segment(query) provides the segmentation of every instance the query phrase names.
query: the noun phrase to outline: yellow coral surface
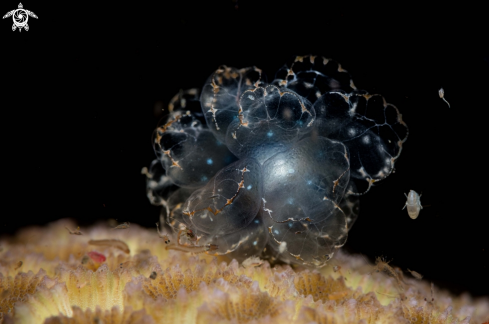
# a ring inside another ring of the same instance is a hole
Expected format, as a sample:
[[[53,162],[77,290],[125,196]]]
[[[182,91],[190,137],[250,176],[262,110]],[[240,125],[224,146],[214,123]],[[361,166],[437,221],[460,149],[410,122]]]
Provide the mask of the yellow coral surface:
[[[219,259],[203,254],[196,255],[167,249],[155,230],[145,229],[133,224],[127,229],[113,230],[105,223],[81,230],[84,235],[72,235],[64,227],[77,228],[73,221],[64,219],[43,227],[23,229],[15,238],[0,239],[0,323],[173,323],[177,324],[196,323],[459,323],[482,323],[489,320],[489,299],[473,299],[468,295],[454,296],[436,287],[431,291],[430,282],[403,277],[403,271],[376,267],[361,257],[339,253],[329,266],[316,271],[286,266],[271,266],[267,261],[255,260],[246,267],[233,260]],[[127,243],[130,253],[114,247],[88,245],[89,240],[117,239]],[[89,257],[91,251],[105,256],[105,261]]]

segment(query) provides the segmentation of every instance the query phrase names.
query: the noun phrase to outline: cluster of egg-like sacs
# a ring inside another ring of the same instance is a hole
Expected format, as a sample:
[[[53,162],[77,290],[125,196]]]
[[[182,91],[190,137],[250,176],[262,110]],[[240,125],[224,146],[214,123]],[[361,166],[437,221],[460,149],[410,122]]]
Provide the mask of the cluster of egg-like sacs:
[[[261,71],[256,67],[240,69],[222,66],[209,77],[200,93],[195,89],[179,92],[169,105],[169,114],[155,131],[153,141],[157,157],[148,171],[148,196],[153,204],[162,205],[162,221],[169,225],[174,233],[190,229],[199,241],[176,238],[181,244],[195,245],[216,244],[218,248],[209,254],[226,254],[239,260],[255,256],[320,267],[324,265],[346,241],[348,232],[358,215],[358,196],[370,190],[372,184],[383,179],[391,173],[407,136],[407,128],[395,106],[386,103],[382,96],[369,94],[356,89],[348,73],[336,62],[321,57],[306,56],[298,58],[278,71],[273,82],[267,84]]]

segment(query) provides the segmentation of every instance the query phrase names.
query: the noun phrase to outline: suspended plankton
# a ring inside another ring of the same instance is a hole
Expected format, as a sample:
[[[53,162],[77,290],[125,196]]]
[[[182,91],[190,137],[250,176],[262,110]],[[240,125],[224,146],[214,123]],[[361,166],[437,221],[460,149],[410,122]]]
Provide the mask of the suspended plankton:
[[[450,109],[450,104],[448,102],[444,97],[444,89],[442,88],[440,88],[439,93],[440,98],[444,100],[447,104],[449,107]]]
[[[420,200],[421,195],[418,195],[414,190],[410,190],[409,194],[407,195],[405,194],[407,200],[403,208],[403,209],[407,207],[408,214],[412,219],[416,219],[417,218],[419,214],[421,209],[423,209]]]
[[[422,279],[423,277],[424,276],[415,271],[413,271],[409,269],[407,269],[411,274],[411,275],[417,279]]]

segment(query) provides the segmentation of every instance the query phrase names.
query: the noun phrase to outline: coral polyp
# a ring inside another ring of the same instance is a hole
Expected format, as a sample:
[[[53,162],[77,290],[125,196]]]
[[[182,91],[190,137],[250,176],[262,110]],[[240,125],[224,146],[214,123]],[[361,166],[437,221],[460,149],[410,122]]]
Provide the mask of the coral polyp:
[[[84,234],[80,236],[70,235],[64,227],[74,228],[75,224],[69,220],[60,220],[45,227],[24,229],[13,239],[1,239],[0,270],[0,323],[167,323],[171,324],[194,323],[358,323],[481,323],[489,317],[489,299],[476,300],[467,295],[455,297],[423,280],[403,277],[403,290],[399,289],[397,280],[400,275],[390,276],[383,263],[378,271],[362,257],[346,255],[339,250],[335,259],[335,267],[324,267],[319,270],[293,269],[287,265],[272,267],[268,261],[252,259],[244,266],[235,261],[224,261],[223,257],[215,257],[204,254],[193,255],[174,250],[167,250],[164,243],[154,229],[144,229],[134,223],[126,231],[114,231],[105,223],[82,229]],[[129,254],[109,245],[100,247],[99,252],[107,257],[101,263],[83,257],[93,249],[88,241],[106,239],[125,241],[130,250]],[[22,268],[14,270],[19,260],[24,262]]]

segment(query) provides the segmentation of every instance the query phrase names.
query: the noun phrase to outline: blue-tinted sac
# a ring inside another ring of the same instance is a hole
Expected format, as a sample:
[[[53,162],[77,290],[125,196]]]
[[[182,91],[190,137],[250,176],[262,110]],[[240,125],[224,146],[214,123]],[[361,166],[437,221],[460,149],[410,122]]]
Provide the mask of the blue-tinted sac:
[[[167,222],[176,232],[181,230],[190,229],[199,239],[199,245],[213,244],[219,247],[216,251],[208,252],[208,254],[217,255],[227,255],[240,261],[252,256],[260,255],[264,249],[268,240],[268,233],[261,218],[257,214],[250,224],[238,231],[231,234],[212,234],[204,233],[192,223],[191,219],[188,215],[188,211],[184,212],[185,205],[180,202],[185,201],[192,195],[193,190],[181,188],[173,193],[168,199],[166,207],[162,209],[161,215],[162,223]],[[260,206],[260,201],[257,201],[257,206]],[[232,218],[237,215],[231,215]],[[224,215],[217,215],[220,217]]]
[[[225,145],[218,141],[209,130],[202,127],[200,122],[189,113],[184,113],[178,112],[171,115],[165,124],[155,130],[154,147],[158,157],[166,171],[166,174],[175,185],[186,188],[197,188],[205,185],[212,176],[224,166],[235,160],[235,158]]]
[[[226,136],[226,144],[233,153],[239,158],[248,157],[256,158],[261,163],[276,153],[284,151],[306,134],[311,131],[315,113],[310,102],[293,92],[281,90],[275,86],[269,85],[244,92],[239,103],[239,115],[229,124]]]
[[[254,67],[240,69],[224,66],[222,66],[209,77],[204,86],[200,97],[202,108],[208,127],[220,142],[225,142],[228,126],[239,114],[239,102],[242,94],[247,90],[254,89],[263,83],[261,70]]]
[[[302,262],[320,266],[330,259],[335,249],[343,245],[346,240],[348,229],[345,215],[339,206],[349,181],[349,162],[347,149],[343,143],[318,136],[313,138],[308,137],[295,144],[290,150],[275,155],[266,161],[263,166],[264,180],[264,192],[262,216],[268,228],[273,240],[269,245],[278,252],[281,244],[287,248],[284,257],[288,259],[293,258]]]
[[[283,66],[276,74],[273,84],[282,87],[292,90],[313,103],[325,93],[331,91],[344,91],[349,93],[356,90],[349,73],[341,67],[341,65],[333,60],[318,56],[308,55],[306,56],[298,56],[291,62]]]
[[[151,203],[152,204],[157,206],[166,205],[166,198],[173,192],[178,189],[178,186],[175,186],[171,180],[166,174],[165,170],[159,160],[155,159],[151,164],[149,170],[147,168],[143,168],[142,173],[147,176],[146,182],[147,190],[147,196]]]
[[[251,158],[243,158],[225,167],[221,170],[211,179],[207,185],[193,192],[191,196],[187,199],[184,205],[183,214],[189,217],[190,221],[196,229],[204,233],[218,235],[230,234],[238,231],[248,226],[257,214],[260,206],[263,193],[262,171],[259,163],[255,160]]]
[[[392,172],[396,160],[400,155],[403,143],[407,136],[407,128],[398,110],[395,106],[386,103],[384,98],[379,95],[371,95],[364,92],[348,94],[341,92],[327,92],[315,102],[314,107],[317,112],[317,119],[314,126],[314,132],[318,135],[343,142],[350,150],[351,177],[360,181],[355,181],[359,189],[355,193],[365,193],[374,182],[382,180]]]
[[[221,65],[205,82],[201,95],[194,89],[182,91],[174,97],[168,107],[169,115],[155,131],[153,143],[157,158],[144,173],[148,176],[147,187],[148,197],[153,204],[163,206],[159,222],[166,225],[167,248],[187,252],[227,255],[240,261],[252,256],[321,268],[347,240],[348,233],[359,215],[359,196],[368,192],[374,184],[391,174],[409,132],[397,108],[385,102],[382,96],[369,94],[355,87],[349,73],[334,61],[319,56],[299,56],[278,71],[275,79],[268,85],[261,70],[255,67],[240,69]]]

